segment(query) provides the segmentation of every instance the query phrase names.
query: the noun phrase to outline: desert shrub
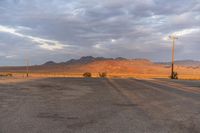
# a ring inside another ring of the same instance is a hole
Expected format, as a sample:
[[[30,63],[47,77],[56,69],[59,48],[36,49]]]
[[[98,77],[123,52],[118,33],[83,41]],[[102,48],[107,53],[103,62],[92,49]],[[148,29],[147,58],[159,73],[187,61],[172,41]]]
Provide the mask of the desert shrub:
[[[9,77],[12,77],[13,76],[12,73],[7,73],[8,78]]]
[[[89,72],[85,72],[83,75],[83,77],[92,77],[92,74]]]
[[[13,76],[12,73],[8,73],[4,74],[0,74],[0,77],[12,77]]]
[[[107,73],[105,72],[100,73],[99,71],[99,77],[103,78],[107,77]]]
[[[178,79],[178,73],[177,72],[173,72],[173,75],[171,75],[171,79]]]
[[[178,73],[176,72],[174,72],[174,79],[178,79]]]

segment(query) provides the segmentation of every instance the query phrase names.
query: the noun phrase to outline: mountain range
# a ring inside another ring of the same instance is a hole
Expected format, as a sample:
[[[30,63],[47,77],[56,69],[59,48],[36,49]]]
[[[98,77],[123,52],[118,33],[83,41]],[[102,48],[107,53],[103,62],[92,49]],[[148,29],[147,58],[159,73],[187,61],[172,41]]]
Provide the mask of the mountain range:
[[[129,61],[127,60],[131,61],[129,60],[142,61],[151,62],[150,60],[142,58],[130,59],[125,58],[121,57],[113,58],[97,57],[89,56],[84,56],[79,59],[72,59],[65,62],[55,63],[57,62],[51,61],[47,61],[46,63],[42,64],[42,66],[46,66],[59,65],[82,65],[87,64],[98,61]]]
[[[73,65],[77,64],[81,65],[91,63],[97,61],[106,61],[110,60],[115,61],[130,60],[130,59],[125,58],[121,57],[113,58],[97,57],[89,56],[84,56],[79,59],[72,59],[65,62],[63,62],[57,63],[53,61],[49,61],[41,65],[43,65],[43,66],[60,65]],[[200,61],[192,60],[179,60],[175,61],[175,64],[179,66],[192,67],[200,67]],[[171,65],[171,62],[153,62],[156,64],[167,65]],[[141,58],[137,58],[135,59],[131,59],[131,60],[146,61],[151,62],[150,60]]]
[[[29,66],[29,72],[34,73],[43,73],[50,74],[48,73],[72,74],[77,73],[81,74],[85,72],[97,73],[100,72],[106,72],[110,74],[111,75],[133,75],[137,74],[144,75],[155,75],[155,77],[158,77],[162,75],[165,75],[165,77],[169,75],[171,71],[171,63],[169,62],[153,62],[147,59],[127,59],[122,57],[114,58],[95,57],[91,56],[85,56],[78,59],[72,59],[68,61],[64,62],[57,63],[53,61],[49,61],[41,65],[39,65]],[[196,74],[200,75],[200,61],[187,60],[184,60],[180,61],[176,61],[175,64],[175,72],[176,70],[179,74],[186,75],[192,75]],[[0,67],[0,72],[5,72],[22,73],[26,72],[26,66],[22,66],[20,67]]]

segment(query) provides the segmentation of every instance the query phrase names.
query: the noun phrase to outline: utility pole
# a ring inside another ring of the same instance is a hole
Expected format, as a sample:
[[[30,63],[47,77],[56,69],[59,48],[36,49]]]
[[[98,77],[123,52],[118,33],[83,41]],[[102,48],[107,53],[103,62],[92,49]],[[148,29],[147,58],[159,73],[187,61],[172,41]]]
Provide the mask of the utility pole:
[[[178,38],[178,37],[171,35],[173,36],[169,36],[169,37],[172,41],[172,60],[171,73],[171,79],[175,79],[176,77],[175,78],[174,67],[174,59],[175,45],[175,40],[179,39]]]
[[[29,77],[29,58],[27,58],[26,61],[26,77]]]

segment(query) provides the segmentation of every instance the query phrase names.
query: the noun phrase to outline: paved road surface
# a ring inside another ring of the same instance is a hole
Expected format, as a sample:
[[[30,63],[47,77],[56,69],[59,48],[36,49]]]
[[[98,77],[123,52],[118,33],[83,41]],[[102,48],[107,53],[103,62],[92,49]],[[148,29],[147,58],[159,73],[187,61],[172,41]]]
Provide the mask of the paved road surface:
[[[31,80],[17,83],[0,83],[0,133],[200,133],[200,81],[175,81],[163,79],[150,79],[146,80],[134,79],[94,79],[72,78],[54,78],[50,79]]]

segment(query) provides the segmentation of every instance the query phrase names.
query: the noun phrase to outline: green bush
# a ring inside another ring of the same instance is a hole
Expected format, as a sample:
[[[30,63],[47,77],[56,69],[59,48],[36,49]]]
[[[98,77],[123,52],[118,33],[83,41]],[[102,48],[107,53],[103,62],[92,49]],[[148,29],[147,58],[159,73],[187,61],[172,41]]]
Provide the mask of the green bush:
[[[82,76],[87,78],[88,77],[92,77],[92,74],[90,72],[86,72],[83,74],[84,75]]]

